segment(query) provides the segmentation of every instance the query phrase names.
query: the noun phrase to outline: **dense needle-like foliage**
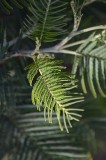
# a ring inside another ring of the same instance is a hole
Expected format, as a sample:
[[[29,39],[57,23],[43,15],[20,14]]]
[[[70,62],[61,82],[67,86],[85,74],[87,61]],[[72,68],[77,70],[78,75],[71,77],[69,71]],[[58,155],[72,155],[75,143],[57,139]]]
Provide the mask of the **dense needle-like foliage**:
[[[92,18],[91,16],[86,17],[86,10],[89,10],[89,5],[100,0],[94,0],[93,2],[89,0],[82,1],[74,0],[2,0],[0,2],[0,83],[0,159],[3,160],[6,158],[12,160],[16,159],[17,160],[93,160],[93,156],[96,149],[96,137],[100,131],[105,135],[106,125],[106,25],[102,25],[99,23],[95,23],[94,18],[92,23],[90,22]],[[99,4],[105,4],[105,0],[101,0]],[[84,23],[84,15],[86,18]],[[100,141],[102,145],[106,146]]]

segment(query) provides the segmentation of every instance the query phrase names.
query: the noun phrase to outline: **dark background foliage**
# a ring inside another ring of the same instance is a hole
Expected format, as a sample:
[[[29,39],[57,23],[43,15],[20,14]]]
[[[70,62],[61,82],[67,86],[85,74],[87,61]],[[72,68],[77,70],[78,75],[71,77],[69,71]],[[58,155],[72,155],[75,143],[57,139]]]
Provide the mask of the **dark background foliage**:
[[[43,155],[43,157],[48,158],[46,153],[50,152],[49,147],[45,148],[46,139],[48,134],[45,130],[44,139],[43,139],[41,134],[39,137],[36,132],[36,137],[29,138],[33,133],[27,131],[27,127],[28,123],[27,122],[26,128],[22,123],[20,126],[19,118],[21,121],[23,117],[31,113],[38,117],[43,118],[39,113],[35,111],[35,107],[31,105],[31,100],[30,96],[31,92],[31,89],[28,84],[26,77],[27,72],[23,69],[32,61],[29,59],[23,58],[14,58],[5,62],[6,63],[0,63],[0,160],[4,157],[9,155],[11,160],[11,156],[14,155],[17,160],[22,158],[21,156],[25,158],[23,154],[30,150],[33,156],[36,148],[38,147],[38,151],[39,153],[37,159],[41,154],[41,159]],[[92,121],[93,117],[106,117],[106,99],[100,98],[94,100],[90,95],[86,102],[81,105],[86,110],[83,114],[83,119],[80,124],[77,125],[78,129],[76,129],[76,123],[74,129],[70,131],[70,136],[72,133],[77,135],[70,142],[73,144],[84,146],[86,150],[91,152],[95,160],[106,160],[106,120],[102,119],[98,122]],[[27,7],[23,6],[24,7],[21,11],[18,7],[17,9],[12,3],[14,9],[9,12],[5,12],[1,6],[0,11],[0,29],[2,30],[0,31],[6,30],[7,42],[10,42],[11,45],[8,48],[6,52],[10,52],[8,53],[11,54],[15,52],[19,52],[21,50],[33,50],[35,47],[35,43],[24,35],[23,38],[23,30],[21,29],[23,26],[23,22],[28,12]],[[83,16],[81,24],[80,29],[88,27],[95,25],[106,24],[106,3],[99,2],[95,2],[90,5],[86,6],[83,10]],[[64,58],[64,62],[68,69],[72,68],[71,63],[70,57],[62,54],[56,57],[63,60]],[[64,133],[60,133],[58,129],[56,132],[52,128],[51,132],[53,133],[50,135],[57,134],[58,139],[59,138],[57,133],[62,136],[63,139],[68,139],[68,135]],[[41,123],[36,121],[36,116],[34,120],[36,122],[38,129],[38,134],[39,134],[40,130],[39,131],[39,126],[48,125],[48,123],[45,124],[42,119]],[[68,31],[70,31],[72,27],[73,21],[73,16],[68,23]],[[68,7],[67,10],[67,14],[70,18],[70,12]],[[0,40],[2,43],[2,32],[1,32]],[[49,46],[49,44],[45,42],[44,46]],[[55,138],[52,139],[51,136],[49,140],[55,141]],[[3,58],[1,52],[0,56],[1,60]],[[33,139],[36,139],[36,143],[34,143]],[[64,143],[60,145],[64,148]],[[39,151],[39,149],[43,148],[43,151]],[[51,46],[52,45],[57,42],[52,42]],[[17,153],[20,157],[16,157]],[[39,146],[42,141],[43,144]],[[18,151],[16,147],[16,146],[18,146]],[[25,149],[24,146],[28,146]],[[20,136],[20,141],[18,140]],[[88,36],[87,34],[84,36]],[[45,152],[42,154],[40,153]]]

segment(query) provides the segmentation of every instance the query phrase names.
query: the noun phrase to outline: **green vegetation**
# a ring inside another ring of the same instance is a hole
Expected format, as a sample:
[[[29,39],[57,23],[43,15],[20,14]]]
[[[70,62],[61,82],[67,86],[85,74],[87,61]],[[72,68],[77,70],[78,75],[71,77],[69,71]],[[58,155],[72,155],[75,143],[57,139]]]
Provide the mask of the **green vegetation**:
[[[106,27],[105,23],[96,22],[91,15],[86,16],[86,8],[88,9],[93,2],[99,2],[95,0],[93,1],[87,0],[83,1],[73,0],[47,0],[10,0],[10,4],[7,0],[1,0],[0,5],[0,22],[0,100],[0,159],[7,157],[7,159],[14,160],[64,160],[93,160],[93,157],[97,149],[106,145],[99,136],[102,134],[105,139],[106,132],[106,65]],[[100,1],[100,4],[105,4],[105,1]]]

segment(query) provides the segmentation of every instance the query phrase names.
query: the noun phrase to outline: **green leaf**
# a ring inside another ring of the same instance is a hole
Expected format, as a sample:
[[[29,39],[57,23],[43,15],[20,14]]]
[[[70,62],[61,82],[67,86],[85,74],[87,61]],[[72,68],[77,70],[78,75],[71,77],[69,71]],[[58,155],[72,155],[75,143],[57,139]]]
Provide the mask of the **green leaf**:
[[[95,77],[97,85],[99,92],[102,97],[106,98],[106,95],[102,89],[100,84],[99,77],[99,67],[100,67],[98,59],[96,59],[95,62]]]
[[[28,3],[30,3],[26,0],[10,0],[8,3],[8,0],[1,0],[0,4],[0,8],[3,9],[1,10],[8,14],[10,14],[11,10],[13,10],[13,6],[14,6],[20,9],[23,9],[23,6],[28,6]]]
[[[97,96],[94,85],[93,80],[93,76],[94,70],[93,72],[94,66],[94,59],[90,57],[89,60],[88,64],[89,62],[88,66],[89,64],[88,69],[88,81],[90,89],[94,97],[97,98]]]
[[[41,0],[39,1],[32,1],[29,7],[29,10],[32,15],[32,18],[31,16],[27,16],[25,23],[24,22],[26,30],[28,30],[29,34],[29,38],[30,38],[35,41],[37,36],[39,38],[41,42],[48,42],[57,41],[55,40],[62,38],[60,37],[66,35],[67,31],[66,30],[67,22],[65,18],[66,17],[66,13],[65,12],[67,9],[68,2],[63,2],[59,0],[53,0],[55,1],[49,0],[44,0],[46,1]]]
[[[33,85],[32,94],[32,103],[37,105],[37,109],[41,111],[41,107],[44,106],[44,111],[45,115],[47,111],[48,114],[48,117],[49,123],[52,123],[52,115],[53,111],[55,111],[57,115],[57,117],[61,130],[63,130],[63,125],[60,118],[61,114],[63,115],[64,124],[67,131],[68,133],[68,129],[67,125],[71,126],[70,124],[70,120],[74,120],[79,121],[79,114],[72,112],[74,111],[72,107],[71,109],[71,106],[84,100],[83,96],[79,93],[76,93],[75,89],[77,88],[76,81],[76,80],[71,79],[71,77],[64,71],[65,67],[61,66],[61,64],[62,62],[57,60],[53,60],[53,58],[40,55],[35,60],[35,62],[28,67],[28,75],[27,77],[31,85],[37,72],[35,71],[39,71],[40,75],[37,80],[35,84]],[[78,109],[78,111],[76,107],[76,112],[83,111],[80,109]]]
[[[103,40],[102,46],[101,44],[99,47],[98,40],[98,35],[95,35],[95,32],[88,37],[83,44],[78,47],[77,52],[81,54],[83,56],[79,57],[76,57],[73,67],[73,72],[74,70],[75,74],[77,73],[78,65],[80,66],[80,70],[81,82],[82,88],[84,93],[87,94],[87,78],[88,80],[88,85],[91,91],[92,95],[96,98],[97,98],[98,93],[99,90],[99,94],[103,97],[106,97],[105,90],[105,76],[106,78],[105,71],[105,64],[104,66],[106,59],[106,53],[105,55],[106,49],[106,43],[105,45]],[[97,89],[96,88],[98,88],[98,92]],[[100,38],[100,35],[99,36]]]

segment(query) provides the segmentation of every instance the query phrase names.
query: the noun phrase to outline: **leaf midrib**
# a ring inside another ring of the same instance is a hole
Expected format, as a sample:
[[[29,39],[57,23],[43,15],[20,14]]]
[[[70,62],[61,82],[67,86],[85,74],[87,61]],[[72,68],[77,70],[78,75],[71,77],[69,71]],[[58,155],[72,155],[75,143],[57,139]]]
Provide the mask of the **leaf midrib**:
[[[40,40],[41,41],[43,37],[43,34],[44,32],[47,19],[49,10],[51,4],[51,0],[49,0],[48,3],[45,14],[43,24],[41,33]]]
[[[60,107],[64,106],[62,105],[61,105],[59,101],[55,98],[55,96],[50,89],[48,85],[46,80],[45,79],[41,70],[39,68],[39,71],[45,84],[46,84],[46,86],[49,92],[55,101],[58,105]]]

